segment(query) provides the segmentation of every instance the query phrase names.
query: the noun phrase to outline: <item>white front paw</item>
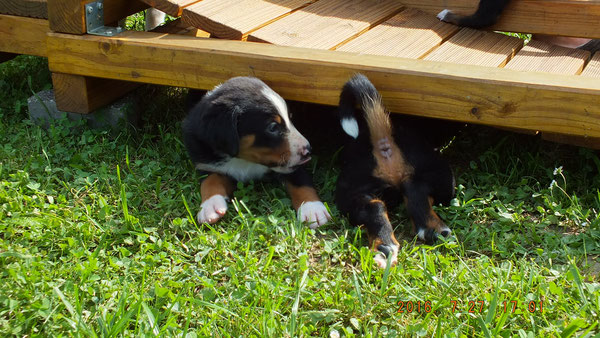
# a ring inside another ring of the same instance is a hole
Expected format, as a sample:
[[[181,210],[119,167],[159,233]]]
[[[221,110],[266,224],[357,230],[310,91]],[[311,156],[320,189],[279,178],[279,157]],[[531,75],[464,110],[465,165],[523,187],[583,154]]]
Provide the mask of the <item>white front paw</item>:
[[[388,257],[382,252],[376,252],[375,257],[374,255],[374,260],[378,267],[382,269],[385,269],[387,265]],[[399,248],[395,245],[392,245],[387,247],[391,247],[391,249],[389,253],[387,253],[391,255],[390,263],[392,267],[393,266],[397,264],[397,260]]]
[[[437,18],[442,21],[446,21],[448,15],[452,14],[451,10],[445,9],[439,13],[437,14]]]
[[[304,222],[308,222],[311,229],[315,229],[322,225],[326,224],[331,217],[323,203],[319,201],[314,201],[310,202],[305,202],[299,207],[298,211],[298,220]]]
[[[204,201],[201,205],[201,209],[197,215],[197,221],[200,223],[208,223],[212,224],[219,220],[227,211],[227,203],[225,197],[221,195],[215,195]]]

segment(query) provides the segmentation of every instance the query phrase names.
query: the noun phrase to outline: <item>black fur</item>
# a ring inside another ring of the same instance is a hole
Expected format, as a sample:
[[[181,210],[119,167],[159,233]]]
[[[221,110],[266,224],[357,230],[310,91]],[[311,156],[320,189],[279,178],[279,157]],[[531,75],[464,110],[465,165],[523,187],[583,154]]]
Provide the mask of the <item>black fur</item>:
[[[466,16],[459,15],[449,12],[444,18],[440,18],[441,20],[461,26],[475,28],[483,28],[495,24],[504,9],[511,0],[480,0],[477,10],[473,14]]]
[[[281,175],[288,183],[288,189],[296,206],[306,202],[318,202],[318,197],[307,172],[299,166],[310,160],[311,145],[295,128],[290,122],[285,102],[282,98],[259,79],[250,77],[237,77],[231,79],[202,96],[201,92],[193,90],[189,92],[186,104],[190,110],[182,125],[183,139],[188,152],[197,169],[210,175],[201,185],[203,206],[197,217],[200,222],[216,222],[224,215],[226,208],[220,199],[214,196],[220,195],[226,201],[235,188],[235,182],[262,178],[276,173]],[[324,224],[323,217],[330,218],[324,206],[312,203],[303,208],[305,219],[311,223]]]
[[[343,88],[340,98],[339,110],[340,118],[356,117],[359,127],[359,134],[356,139],[349,137],[342,154],[342,166],[336,189],[336,203],[341,212],[349,215],[350,222],[354,225],[365,225],[370,239],[379,239],[381,243],[376,249],[387,256],[392,246],[396,244],[393,234],[393,228],[387,216],[387,210],[396,207],[405,200],[407,211],[415,226],[415,231],[425,230],[425,239],[429,244],[436,239],[437,233],[427,228],[426,223],[431,211],[428,198],[432,197],[435,204],[448,204],[454,195],[454,180],[449,164],[415,132],[404,128],[400,125],[394,128],[393,137],[405,160],[413,169],[412,174],[399,184],[386,181],[374,175],[377,163],[373,153],[374,147],[371,143],[369,129],[363,117],[366,100],[376,100],[380,97],[375,88],[366,77],[359,74],[350,80]],[[440,235],[447,236],[448,232]]]

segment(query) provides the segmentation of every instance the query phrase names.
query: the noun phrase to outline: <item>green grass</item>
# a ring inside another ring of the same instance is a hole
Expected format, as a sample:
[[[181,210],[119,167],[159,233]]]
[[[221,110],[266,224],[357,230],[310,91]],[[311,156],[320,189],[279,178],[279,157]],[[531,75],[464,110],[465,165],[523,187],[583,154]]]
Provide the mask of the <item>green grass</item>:
[[[337,212],[332,200],[337,172],[336,160],[337,146],[318,144],[319,154],[310,166],[322,196],[332,210],[334,221],[315,232],[297,222],[285,189],[278,182],[258,182],[240,185],[224,221],[212,226],[195,224],[194,217],[200,204],[199,180],[179,138],[184,90],[149,86],[141,88],[135,95],[155,98],[143,108],[143,126],[116,133],[104,130],[91,130],[66,121],[57,121],[47,132],[28,122],[25,100],[33,92],[50,86],[44,59],[23,56],[14,61],[0,65],[0,335],[153,336],[328,336],[335,331],[344,336],[453,336],[478,337],[592,336],[600,332],[597,325],[600,308],[600,219],[600,159],[595,151],[541,141],[537,138],[473,126],[458,134],[444,152],[456,170],[458,192],[450,207],[436,209],[453,229],[457,239],[431,247],[414,242],[403,207],[391,215],[402,245],[396,266],[386,270],[376,270],[364,235]],[[421,304],[421,311],[398,313],[400,301]],[[529,301],[537,306],[534,313],[527,311]],[[302,130],[313,140],[316,132]],[[512,300],[518,303],[514,313]]]

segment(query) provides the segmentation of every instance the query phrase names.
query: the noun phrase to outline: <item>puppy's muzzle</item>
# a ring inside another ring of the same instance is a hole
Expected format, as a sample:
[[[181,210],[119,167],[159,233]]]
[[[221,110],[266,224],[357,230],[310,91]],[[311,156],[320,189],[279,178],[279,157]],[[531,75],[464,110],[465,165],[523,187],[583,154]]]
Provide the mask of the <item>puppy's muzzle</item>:
[[[303,164],[309,161],[310,161],[311,157],[312,149],[309,143],[307,145],[301,148],[299,152],[300,158],[300,164]]]

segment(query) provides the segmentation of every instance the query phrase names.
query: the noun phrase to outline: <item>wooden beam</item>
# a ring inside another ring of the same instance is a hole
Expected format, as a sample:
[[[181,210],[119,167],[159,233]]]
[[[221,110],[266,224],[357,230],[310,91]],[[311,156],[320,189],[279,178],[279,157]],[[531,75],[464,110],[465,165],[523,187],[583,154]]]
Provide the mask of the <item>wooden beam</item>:
[[[87,77],[76,75],[53,73],[52,78],[56,103],[59,110],[85,114],[112,102],[140,85],[137,83]]]
[[[502,31],[531,33],[592,38],[600,38],[600,0],[513,0],[509,4],[496,24],[489,29]],[[434,15],[445,9],[450,9],[458,13],[467,14],[473,13],[477,7],[479,0],[402,0],[403,4],[410,8],[417,8]]]
[[[287,99],[331,105],[337,104],[341,87],[356,71],[367,75],[380,91],[390,111],[466,122],[594,137],[600,137],[600,83],[597,79],[578,76],[523,72],[491,67],[458,65],[431,61],[279,46],[265,44],[128,31],[115,37],[80,36],[50,33],[48,38],[49,66],[51,71],[157,84],[205,89],[209,89],[233,76],[250,75],[261,78]]]
[[[185,8],[201,0],[141,0],[150,6],[162,11],[174,17],[178,17],[182,15],[184,8]]]
[[[48,19],[47,0],[2,0],[0,3],[0,13],[5,14],[30,17]]]
[[[0,14],[0,40],[0,51],[18,54],[25,54],[41,56],[46,56],[46,39],[49,28],[47,20],[14,16]]]
[[[210,33],[207,32],[194,27],[190,27],[183,22],[181,18],[169,22],[161,26],[159,26],[151,31],[157,33],[172,34],[176,34],[187,35],[197,37],[202,37],[206,38],[210,37]]]
[[[57,32],[76,34],[82,34],[86,33],[84,7],[86,3],[92,2],[92,0],[48,0],[48,15],[51,30]],[[114,25],[120,20],[130,15],[146,9],[148,5],[136,0],[104,0],[104,7],[105,25]]]

